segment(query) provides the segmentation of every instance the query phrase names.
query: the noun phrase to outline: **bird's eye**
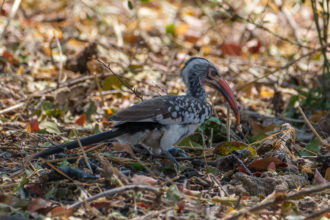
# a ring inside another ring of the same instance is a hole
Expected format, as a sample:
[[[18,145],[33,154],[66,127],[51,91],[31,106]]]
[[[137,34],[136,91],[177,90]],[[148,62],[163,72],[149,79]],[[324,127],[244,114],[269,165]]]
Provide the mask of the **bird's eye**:
[[[218,74],[216,70],[212,68],[210,69],[209,70],[208,76],[211,78],[213,78],[217,76]]]

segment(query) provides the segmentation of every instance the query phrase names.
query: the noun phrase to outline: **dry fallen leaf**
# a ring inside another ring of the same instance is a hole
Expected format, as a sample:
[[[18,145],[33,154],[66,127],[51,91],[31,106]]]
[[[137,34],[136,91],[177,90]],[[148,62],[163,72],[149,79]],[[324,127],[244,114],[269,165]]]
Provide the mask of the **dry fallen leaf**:
[[[131,180],[132,180],[133,184],[140,185],[147,185],[154,186],[157,182],[157,180],[151,177],[149,177],[147,176],[134,174],[134,175]]]

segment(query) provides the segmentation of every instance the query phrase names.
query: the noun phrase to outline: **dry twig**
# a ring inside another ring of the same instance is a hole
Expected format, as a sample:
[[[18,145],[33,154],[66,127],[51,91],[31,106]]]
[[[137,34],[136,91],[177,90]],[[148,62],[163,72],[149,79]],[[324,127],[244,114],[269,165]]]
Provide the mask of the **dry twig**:
[[[1,35],[0,37],[0,41],[1,40],[5,37],[7,29],[11,21],[16,14],[17,11],[21,2],[21,0],[15,0],[13,5],[9,16],[7,20]]]
[[[159,201],[160,200],[161,192],[157,188],[149,186],[143,185],[130,185],[126,186],[108,190],[90,197],[83,201],[80,201],[71,205],[69,208],[76,208],[83,204],[85,202],[90,202],[97,199],[105,196],[112,195],[128,190],[141,191],[146,190],[144,191],[149,191],[153,192],[156,196],[155,202]]]
[[[253,80],[247,83],[246,83],[238,88],[238,90],[240,90],[251,84],[252,84],[259,80],[267,77],[279,71],[287,69],[287,68],[296,63],[302,59],[306,57],[310,56],[316,52],[324,49],[330,46],[330,43],[328,43],[321,47],[315,49],[309,52],[304,54],[298,58],[289,62],[282,66],[268,73],[264,74],[264,75]]]
[[[132,93],[142,101],[143,101],[143,97],[142,99],[141,94],[137,93],[139,92],[133,89],[123,80],[119,77],[119,75],[114,72],[113,71],[110,67],[110,65],[108,65],[101,60],[97,58],[96,60],[100,63],[114,75],[123,85],[131,91],[132,91]]]
[[[299,111],[302,115],[306,123],[312,131],[314,135],[318,138],[322,145],[326,146],[329,150],[330,148],[330,144],[324,141],[323,139],[317,132],[314,128],[313,126],[308,119],[304,113],[300,106],[298,106],[298,109]]]
[[[227,220],[232,220],[237,219],[243,215],[247,214],[248,213],[254,212],[267,208],[279,203],[286,201],[286,200],[295,199],[299,197],[308,195],[320,192],[325,190],[329,190],[330,188],[330,183],[326,183],[326,184],[319,185],[314,187],[312,187],[293,193],[290,194],[284,198],[283,198],[280,200],[273,200],[266,202],[262,203],[258,203],[258,204],[250,208],[244,209],[235,214],[228,218],[225,219]]]

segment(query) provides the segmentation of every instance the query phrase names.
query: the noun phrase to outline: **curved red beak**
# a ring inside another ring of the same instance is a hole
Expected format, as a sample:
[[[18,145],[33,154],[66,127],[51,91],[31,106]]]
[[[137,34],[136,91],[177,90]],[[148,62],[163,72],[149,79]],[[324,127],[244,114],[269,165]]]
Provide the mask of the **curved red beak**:
[[[215,77],[211,80],[207,80],[208,83],[213,87],[222,93],[226,100],[229,104],[234,113],[237,120],[237,123],[240,124],[240,118],[238,105],[233,93],[229,86],[225,80],[219,77]]]

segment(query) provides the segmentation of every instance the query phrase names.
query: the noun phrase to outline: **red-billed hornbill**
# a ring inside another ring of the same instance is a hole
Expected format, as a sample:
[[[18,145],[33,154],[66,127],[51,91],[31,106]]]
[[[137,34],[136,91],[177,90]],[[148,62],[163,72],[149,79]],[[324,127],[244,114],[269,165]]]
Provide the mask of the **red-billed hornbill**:
[[[117,122],[112,130],[81,138],[80,141],[83,146],[89,145],[107,140],[118,140],[121,144],[138,145],[149,147],[155,154],[165,153],[177,166],[178,163],[169,151],[177,143],[194,132],[200,125],[211,117],[212,112],[212,108],[210,104],[206,102],[206,93],[204,89],[204,85],[208,85],[220,91],[234,112],[236,118],[239,124],[239,111],[237,103],[231,90],[226,81],[222,79],[216,67],[206,59],[196,57],[188,60],[182,69],[181,74],[183,80],[187,87],[186,95],[181,96],[171,95],[162,96],[150,99],[134,105],[112,116],[110,119]],[[36,154],[32,158],[44,157],[52,154],[79,147],[78,141],[71,141],[51,148]]]

